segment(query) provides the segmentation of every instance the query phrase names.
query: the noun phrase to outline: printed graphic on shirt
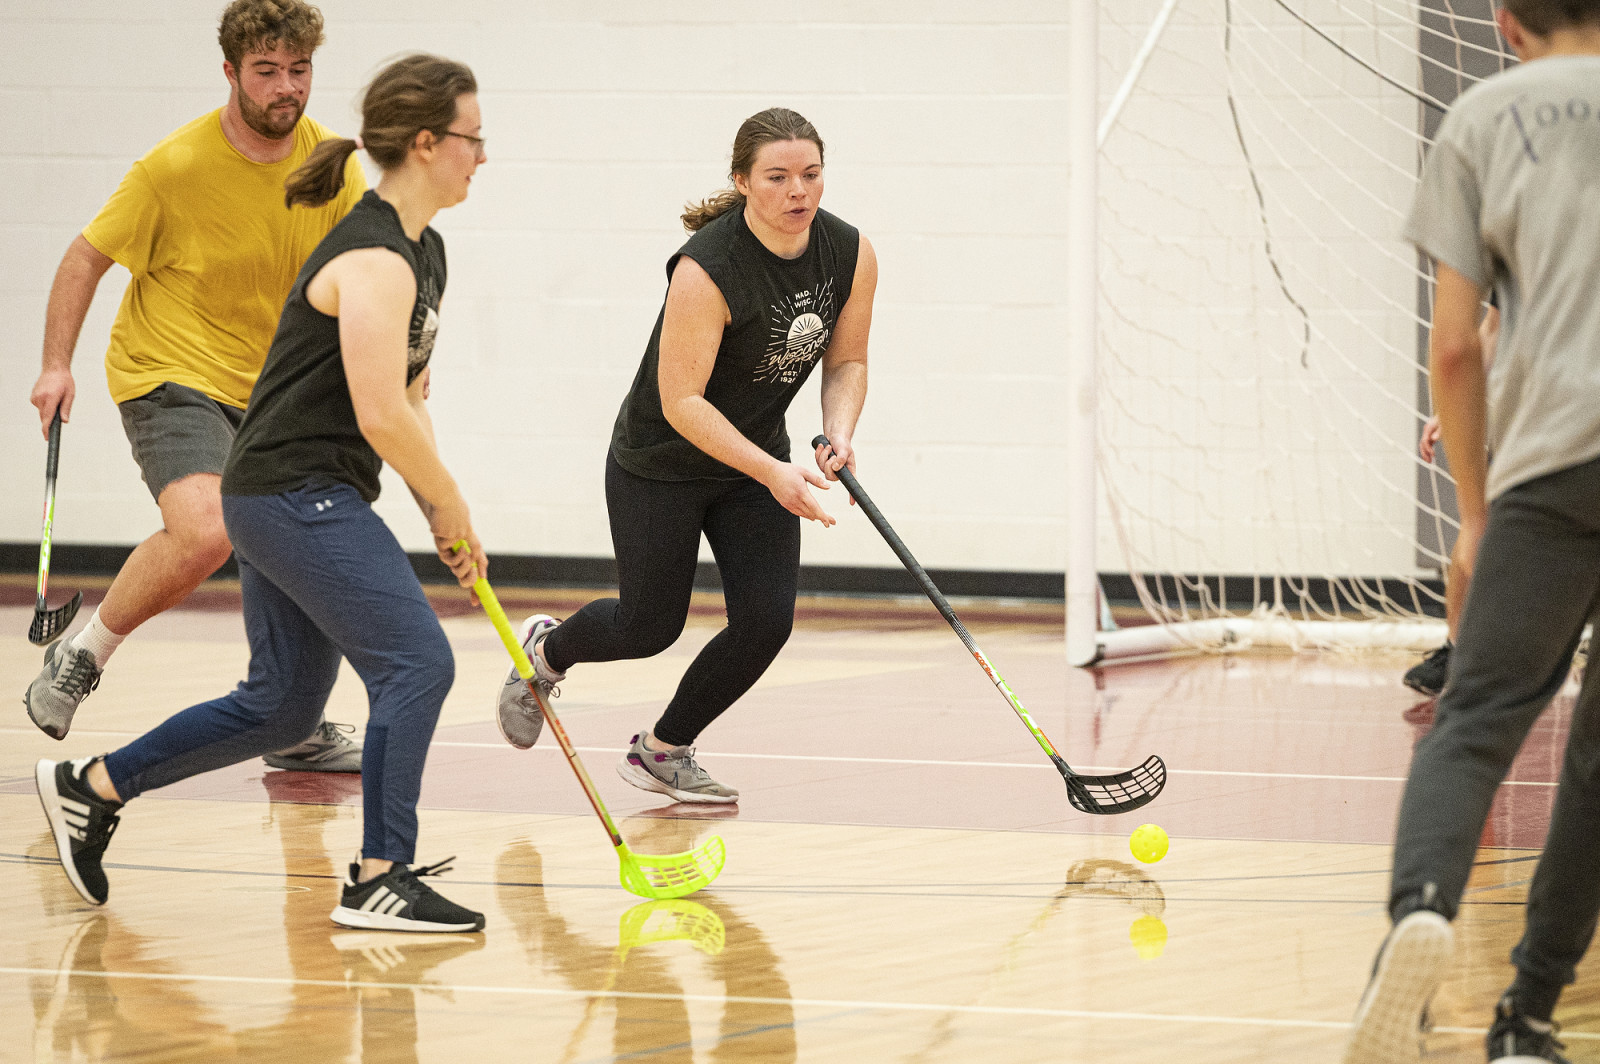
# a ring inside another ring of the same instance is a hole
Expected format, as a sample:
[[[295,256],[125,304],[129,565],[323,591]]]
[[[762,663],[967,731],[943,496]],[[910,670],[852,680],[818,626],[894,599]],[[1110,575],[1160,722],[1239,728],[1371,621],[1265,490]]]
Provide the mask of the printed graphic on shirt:
[[[807,367],[827,348],[837,315],[833,279],[829,277],[814,294],[809,288],[769,307],[769,342],[766,356],[757,368],[754,378],[755,383],[786,384],[795,382]]]
[[[437,283],[429,277],[421,285],[409,332],[410,340],[408,351],[406,384],[411,384],[429,362],[439,326],[439,316],[434,308],[439,298]]]

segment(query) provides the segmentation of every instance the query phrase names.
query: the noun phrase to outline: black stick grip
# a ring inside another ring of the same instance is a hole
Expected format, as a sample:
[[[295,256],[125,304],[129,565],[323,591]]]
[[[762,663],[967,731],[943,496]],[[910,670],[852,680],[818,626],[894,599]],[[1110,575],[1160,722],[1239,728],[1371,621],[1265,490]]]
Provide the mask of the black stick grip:
[[[53,482],[57,475],[62,419],[58,408],[54,416],[49,430],[47,455],[46,476],[47,481]]]
[[[978,652],[976,644],[943,595],[911,552],[860,485],[858,480],[848,466],[841,466],[835,473],[859,506],[944,618],[948,622],[970,652]],[[812,442],[813,448],[825,446],[831,450],[831,442],[820,433]]]

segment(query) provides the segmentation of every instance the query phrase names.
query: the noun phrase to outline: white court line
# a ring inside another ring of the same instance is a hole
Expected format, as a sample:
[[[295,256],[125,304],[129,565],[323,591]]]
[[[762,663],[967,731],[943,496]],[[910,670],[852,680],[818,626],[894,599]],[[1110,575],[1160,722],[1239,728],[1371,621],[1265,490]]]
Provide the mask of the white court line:
[[[707,1003],[728,1003],[781,1007],[947,1013],[1068,1019],[1099,1020],[1303,1029],[1342,1030],[1351,1027],[1350,1021],[1300,1020],[1271,1018],[969,1005],[849,999],[822,999],[624,991],[429,983],[381,982],[171,973],[116,972],[94,970],[0,967],[0,974],[53,977],[63,974],[93,978],[198,983],[369,989],[407,989],[517,996],[591,999],[599,998]],[[1480,1036],[1488,1033],[1486,1028],[1438,1027],[1437,1032]],[[1562,1038],[1577,1040],[1600,1040],[1600,1034],[1562,1030]]]
[[[990,768],[1056,771],[1053,765],[1035,762],[1027,763],[777,754],[699,751],[697,756],[724,759],[758,759],[784,761],[849,763],[916,766]],[[1407,777],[1219,770],[1177,769],[1168,767],[1169,775],[1182,776],[1351,782],[1405,783]],[[478,742],[435,740],[432,746],[453,748],[511,750],[505,742]],[[1556,788],[1557,782],[1507,780],[1502,785],[1511,787]],[[581,747],[575,747],[582,754],[622,754],[626,747]],[[1090,774],[1122,771],[1125,766],[1075,766],[1077,771]],[[136,736],[141,732],[105,731],[82,731],[74,735],[115,737]],[[35,734],[37,729],[0,727],[0,734]],[[555,744],[534,747],[534,752],[560,752]]]

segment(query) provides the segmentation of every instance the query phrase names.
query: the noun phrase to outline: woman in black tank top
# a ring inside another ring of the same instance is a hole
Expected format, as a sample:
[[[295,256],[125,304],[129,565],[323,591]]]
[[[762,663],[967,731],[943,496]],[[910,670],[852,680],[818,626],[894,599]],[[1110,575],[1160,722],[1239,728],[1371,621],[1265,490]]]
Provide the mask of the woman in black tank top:
[[[733,803],[739,792],[712,779],[693,759],[693,746],[701,731],[759,678],[785,643],[792,627],[798,573],[800,517],[833,525],[812,488],[826,488],[840,465],[856,463],[851,440],[866,394],[868,337],[877,270],[873,248],[856,229],[818,207],[823,189],[823,143],[814,126],[792,111],[776,107],[747,119],[734,138],[732,188],[684,213],[692,238],[667,261],[668,292],[639,369],[616,421],[606,468],[607,501],[619,575],[619,598],[591,602],[563,624],[540,614],[526,620],[522,636],[546,693],[577,663],[655,655],[676,640],[686,620],[702,533],[717,557],[729,623],[696,657],[659,721],[636,734],[618,772],[632,784],[686,802]],[[834,449],[814,455],[818,472],[792,462],[784,412],[817,364],[822,366],[822,421]],[[512,673],[497,704],[502,733],[514,746],[532,746],[541,724],[537,703]]]
[[[400,472],[428,518],[442,558],[465,587],[488,567],[460,491],[440,461],[424,402],[445,274],[444,243],[428,224],[438,210],[462,201],[483,154],[476,81],[465,66],[438,57],[414,54],[385,67],[368,87],[363,100],[363,140],[325,140],[286,184],[288,205],[326,203],[337,194],[350,153],[363,147],[383,170],[382,179],[318,245],[296,279],[225,469],[222,487],[223,518],[239,564],[243,611],[251,648],[250,676],[230,694],[188,709],[90,768],[85,781],[111,809],[147,790],[293,745],[312,732],[344,657],[368,687],[370,710],[362,767],[364,814],[361,861],[352,865],[332,920],[344,926],[413,931],[477,931],[484,917],[446,900],[417,878],[433,869],[412,870],[417,832],[416,806],[427,748],[455,671],[451,649],[401,546],[371,507],[383,461]],[[464,538],[471,547],[458,555],[449,546]]]

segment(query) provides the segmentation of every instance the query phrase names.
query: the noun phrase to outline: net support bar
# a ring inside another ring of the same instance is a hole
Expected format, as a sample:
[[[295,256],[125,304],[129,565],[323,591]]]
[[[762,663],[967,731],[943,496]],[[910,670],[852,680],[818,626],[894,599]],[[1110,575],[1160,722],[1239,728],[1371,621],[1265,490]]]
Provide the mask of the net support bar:
[[[1067,228],[1068,250],[1067,276],[1068,344],[1067,475],[1066,648],[1070,665],[1089,665],[1099,653],[1097,640],[1098,618],[1096,558],[1096,438],[1098,255],[1098,82],[1097,71],[1099,0],[1071,0],[1069,32],[1068,127],[1069,182]]]
[[[1143,42],[1099,124],[1096,139],[1097,147],[1103,147],[1118,118],[1162,36],[1179,0],[1166,0],[1147,33]]]
[[[1293,621],[1286,617],[1267,615],[1136,626],[1097,633],[1096,660],[1104,664],[1175,653],[1254,648],[1271,648],[1291,650],[1326,649],[1386,649],[1422,652],[1434,649],[1446,641],[1447,631],[1445,621]]]

